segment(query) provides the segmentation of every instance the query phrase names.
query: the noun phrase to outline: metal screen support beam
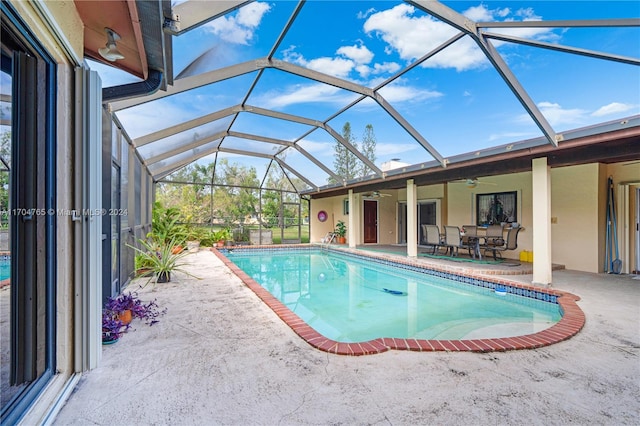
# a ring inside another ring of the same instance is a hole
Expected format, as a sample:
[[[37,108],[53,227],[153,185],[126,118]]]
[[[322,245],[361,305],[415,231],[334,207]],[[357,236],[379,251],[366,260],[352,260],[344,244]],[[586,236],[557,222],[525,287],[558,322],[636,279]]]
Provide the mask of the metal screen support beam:
[[[561,138],[554,130],[543,115],[507,65],[492,44],[482,37],[478,30],[477,24],[450,8],[439,2],[423,0],[409,0],[408,2],[414,5],[425,12],[443,21],[464,32],[473,38],[516,97],[527,112],[552,145],[556,146]]]
[[[233,106],[206,115],[201,117],[178,124],[137,138],[132,141],[137,148],[156,141],[197,127],[232,115],[236,113]]]
[[[315,189],[316,191],[320,189],[312,182],[305,177],[290,166],[286,164],[283,160],[276,158],[274,160],[284,168],[294,174],[299,178],[309,185],[310,187]]]
[[[311,161],[324,171],[329,175],[337,182],[343,179],[327,167],[321,162],[316,158],[303,149],[300,145],[295,143],[294,148]]]
[[[193,142],[189,144],[166,152],[150,158],[145,161],[147,165],[150,165],[169,158],[173,156],[178,155],[182,153],[202,146],[208,143],[216,141],[227,135],[227,131],[223,131],[215,134],[209,137]]]
[[[545,42],[526,39],[509,35],[487,32],[483,32],[483,36],[487,38],[525,45],[557,51],[589,57],[597,59],[607,60],[617,62],[633,65],[640,65],[640,59],[624,56],[610,54],[586,49],[582,49]],[[640,26],[640,20],[638,24]]]
[[[443,167],[446,167],[446,161],[438,151],[400,114],[378,93],[376,91],[374,99],[391,117],[413,137],[416,141],[422,145],[424,149],[428,151]]]
[[[174,80],[174,85],[168,87],[166,91],[158,91],[151,95],[113,102],[108,104],[110,112],[116,112],[120,110],[143,104],[155,100],[180,93],[200,87],[256,71],[264,67],[264,59],[252,60],[189,77],[182,78]]]
[[[229,13],[243,6],[252,2],[253,0],[245,0],[205,1],[199,1],[189,0],[175,6],[172,10],[172,16],[166,19],[163,28],[165,32],[177,36],[181,35],[217,18]]]

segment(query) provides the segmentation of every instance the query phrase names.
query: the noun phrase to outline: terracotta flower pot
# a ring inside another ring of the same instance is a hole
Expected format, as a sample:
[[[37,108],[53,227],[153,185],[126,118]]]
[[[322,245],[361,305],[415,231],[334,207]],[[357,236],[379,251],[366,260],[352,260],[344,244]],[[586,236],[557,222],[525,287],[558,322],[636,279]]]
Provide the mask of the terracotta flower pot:
[[[178,254],[182,252],[183,251],[183,247],[180,245],[175,245],[172,250],[172,254]]]
[[[118,315],[118,319],[125,325],[128,325],[132,320],[132,314],[131,310],[126,310],[124,311]]]

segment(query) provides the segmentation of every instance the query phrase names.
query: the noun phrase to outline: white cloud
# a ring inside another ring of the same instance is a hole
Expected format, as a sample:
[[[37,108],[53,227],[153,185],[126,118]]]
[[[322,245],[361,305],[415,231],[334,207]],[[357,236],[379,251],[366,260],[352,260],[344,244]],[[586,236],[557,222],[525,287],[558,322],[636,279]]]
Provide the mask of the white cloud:
[[[259,25],[263,17],[272,7],[267,3],[259,2],[253,2],[239,9],[236,18],[238,24],[250,28],[257,28]]]
[[[537,104],[539,109],[551,126],[568,125],[579,125],[585,122],[585,118],[589,111],[575,108],[573,109],[564,109],[560,104],[549,102],[541,102]],[[532,118],[527,114],[523,114],[517,118],[520,123],[530,123]]]
[[[320,72],[333,76],[354,81],[356,80],[348,77],[354,71],[358,73],[361,79],[365,79],[372,75],[376,75],[394,73],[400,69],[400,65],[393,62],[375,63],[369,66],[375,55],[364,45],[360,41],[360,44],[339,47],[336,51],[336,57],[323,57],[312,59],[308,59],[296,51],[296,46],[291,46],[283,52],[284,60]],[[358,82],[361,84],[368,84],[365,82]]]
[[[337,53],[348,58],[352,60],[358,64],[367,64],[371,62],[374,56],[374,55],[366,46],[362,45],[354,45],[352,46],[343,46],[337,49]]]
[[[356,95],[350,92],[345,92],[338,88],[320,83],[314,83],[307,85],[300,85],[292,86],[279,90],[274,90],[267,93],[258,101],[266,108],[281,108],[290,105],[308,103],[334,103],[343,105],[351,101]]]
[[[322,142],[312,141],[307,139],[303,139],[297,143],[305,150],[310,153],[317,154],[322,154],[333,153],[333,142]]]
[[[401,4],[393,8],[372,14],[364,24],[364,30],[368,33],[376,33],[389,45],[387,49],[397,52],[402,59],[409,61],[417,59],[455,35],[458,31],[448,25],[429,16],[414,16],[415,7],[405,4]],[[430,59],[423,66],[443,68],[452,67],[460,71],[486,65],[486,59],[480,50],[476,47],[474,42],[468,39],[462,39]]]
[[[263,17],[272,7],[267,3],[259,2],[253,2],[243,7],[233,16],[223,16],[208,23],[203,27],[207,30],[218,36],[225,41],[236,44],[248,45],[253,38],[255,31],[258,27]]]
[[[415,7],[405,4],[401,4],[390,9],[371,14],[364,25],[364,30],[368,33],[374,33],[380,36],[388,45],[386,49],[387,54],[396,51],[403,60],[412,61],[421,57],[455,35],[459,31],[452,27],[427,15],[417,17]],[[441,68],[454,68],[459,71],[485,67],[488,63],[484,54],[469,37],[465,37],[431,58],[423,64],[424,67]],[[488,9],[485,5],[470,8],[463,14],[473,21],[486,21],[513,20],[515,16],[521,20],[540,20],[531,9],[521,9],[514,14],[508,9]],[[526,37],[549,41],[558,38],[551,30],[546,28],[516,28],[491,31],[506,33],[521,37]],[[492,42],[497,46],[502,42]]]
[[[599,117],[613,114],[617,114],[624,113],[628,111],[633,109],[634,107],[633,105],[618,103],[619,102],[614,102],[607,105],[601,107],[597,110],[590,114],[595,117]]]
[[[352,60],[341,58],[322,57],[307,61],[304,65],[308,68],[317,71],[330,75],[342,78],[346,78],[354,68],[355,64]]]
[[[359,19],[365,19],[371,14],[376,12],[376,9],[374,8],[369,8],[369,9],[363,12],[357,12],[359,13],[355,16]]]
[[[394,73],[400,70],[400,65],[394,62],[386,62],[382,63],[378,63],[374,64],[373,68],[372,73],[375,74]]]
[[[295,46],[292,46],[284,51],[284,60],[328,75],[343,78],[348,76],[355,66],[355,62],[351,60],[340,57],[322,57],[308,60],[301,54],[297,52]]]
[[[421,102],[430,99],[438,98],[443,96],[442,92],[432,91],[417,86],[405,85],[401,79],[395,82],[382,88],[379,92],[388,102],[393,103],[408,101],[415,102]]]
[[[547,119],[552,126],[563,124],[579,124],[582,122],[587,111],[579,109],[564,109],[558,103],[544,102],[537,104],[542,113]]]

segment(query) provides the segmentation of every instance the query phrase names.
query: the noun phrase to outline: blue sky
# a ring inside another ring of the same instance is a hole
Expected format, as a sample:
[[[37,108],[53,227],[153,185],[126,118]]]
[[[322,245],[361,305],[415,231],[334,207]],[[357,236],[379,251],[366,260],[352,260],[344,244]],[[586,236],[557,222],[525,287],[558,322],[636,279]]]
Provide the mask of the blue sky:
[[[535,124],[474,42],[466,36],[380,90],[380,94],[445,158],[451,156],[543,136]],[[274,58],[373,88],[395,74],[458,32],[410,4],[384,1],[308,1],[275,53]],[[555,131],[559,132],[640,114],[640,67],[494,40],[493,44]],[[298,2],[291,1],[253,2],[235,12],[173,39],[174,76],[187,77],[267,55]],[[241,103],[258,74],[251,73],[116,113],[132,138]],[[445,5],[475,21],[499,21],[640,18],[640,4],[636,1],[444,1]],[[273,69],[265,69],[246,104],[324,121],[359,97],[354,93]],[[369,98],[328,122],[339,133],[347,120],[358,144],[367,124],[373,125],[377,141],[376,165],[395,158],[410,164],[432,161],[433,157],[385,111]],[[635,58],[640,58],[640,28],[555,28],[493,29],[523,38]],[[242,112],[232,125],[235,131],[294,141],[306,134],[309,127]],[[333,163],[333,137],[317,129],[298,143],[330,168]],[[327,175],[301,155],[287,152],[285,161],[320,186],[326,183]],[[166,149],[194,140],[194,130],[140,149],[147,159]],[[224,146],[270,154],[278,146],[236,138],[226,138]],[[123,82],[123,77],[103,66],[90,64],[100,72],[105,87]],[[257,167],[263,173],[268,160],[224,154],[230,159]],[[198,129],[200,136],[228,128],[231,117]],[[167,165],[193,154],[188,154],[161,163]]]

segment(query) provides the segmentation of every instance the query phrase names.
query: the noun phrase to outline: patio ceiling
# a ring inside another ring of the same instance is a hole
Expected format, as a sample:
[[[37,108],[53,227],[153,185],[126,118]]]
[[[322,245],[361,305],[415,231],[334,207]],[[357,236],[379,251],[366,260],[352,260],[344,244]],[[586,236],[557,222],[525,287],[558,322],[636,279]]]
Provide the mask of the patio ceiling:
[[[108,102],[108,107],[129,137],[153,180],[171,179],[172,173],[194,162],[214,162],[224,158],[254,167],[264,176],[271,167],[278,167],[301,193],[322,193],[394,182],[412,175],[433,176],[423,182],[445,182],[451,179],[503,172],[509,168],[495,166],[498,161],[558,153],[564,162],[593,161],[593,156],[574,154],[585,144],[577,142],[602,134],[591,143],[622,137],[623,142],[610,145],[608,161],[640,159],[640,150],[632,148],[640,136],[640,42],[616,45],[615,40],[640,39],[640,18],[632,16],[593,18],[593,8],[586,12],[578,7],[572,12],[545,2],[545,18],[486,20],[472,13],[481,3],[435,1],[255,2],[240,1],[208,2],[191,0],[172,5],[171,18],[164,21],[164,32],[172,35],[174,76],[167,76],[172,85],[145,96]],[[557,117],[563,112],[548,104],[556,101],[570,108],[574,100],[550,87],[554,79],[594,95],[579,101],[604,107],[608,103],[628,106],[612,116],[585,112],[572,128]],[[334,169],[332,155],[336,140],[357,158],[355,164],[367,173],[347,178]],[[372,124],[377,143],[373,156],[362,151],[362,142],[357,140],[366,124]],[[600,78],[590,81],[582,70],[592,66],[601,71]],[[351,141],[342,137],[342,128],[349,121],[356,137]],[[384,27],[398,22],[416,26],[407,32]],[[595,36],[573,39],[565,34],[582,33],[594,29]],[[548,80],[548,91],[533,82],[537,80]],[[233,31],[244,31],[244,38],[230,38]],[[472,108],[464,103],[480,102],[481,108]],[[332,22],[331,16],[341,16],[341,23]],[[607,100],[604,92],[617,94]],[[423,39],[425,31],[435,32]]]

